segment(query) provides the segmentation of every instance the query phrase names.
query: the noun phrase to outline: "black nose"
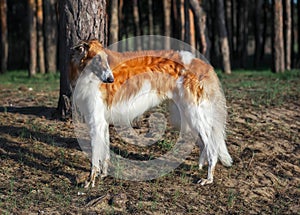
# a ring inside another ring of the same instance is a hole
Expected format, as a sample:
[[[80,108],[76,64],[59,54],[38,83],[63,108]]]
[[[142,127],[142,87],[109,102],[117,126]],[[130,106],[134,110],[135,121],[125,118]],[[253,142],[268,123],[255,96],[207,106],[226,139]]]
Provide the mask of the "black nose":
[[[112,77],[108,77],[106,81],[108,82],[106,83],[113,83],[114,82],[114,78]]]

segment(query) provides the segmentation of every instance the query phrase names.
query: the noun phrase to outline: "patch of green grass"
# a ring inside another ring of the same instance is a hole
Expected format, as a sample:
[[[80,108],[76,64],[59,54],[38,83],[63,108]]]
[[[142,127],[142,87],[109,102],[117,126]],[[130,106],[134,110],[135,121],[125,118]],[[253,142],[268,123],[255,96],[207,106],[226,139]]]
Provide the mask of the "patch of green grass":
[[[167,151],[171,150],[174,145],[175,144],[171,141],[166,139],[162,140],[157,142],[159,143],[157,143],[159,147],[163,150],[167,150]]]
[[[45,91],[50,90],[55,90],[59,89],[59,80],[60,74],[58,73],[41,74],[37,74],[33,77],[29,77],[27,71],[9,71],[4,74],[0,74],[0,82],[2,86],[14,86],[18,87],[23,86],[27,88],[31,88],[35,90],[41,90]]]
[[[300,79],[300,70],[294,70],[283,73],[276,74],[271,72],[270,70],[258,71],[252,71],[236,70],[238,71],[233,71],[231,75],[226,75],[221,73],[217,71],[219,77],[222,83],[225,93],[226,97],[233,100],[244,100],[250,102],[254,106],[280,106],[284,101],[288,97],[294,96],[296,100],[299,95],[296,93],[300,91],[300,85],[294,83],[299,83]],[[291,94],[292,91],[295,94]]]

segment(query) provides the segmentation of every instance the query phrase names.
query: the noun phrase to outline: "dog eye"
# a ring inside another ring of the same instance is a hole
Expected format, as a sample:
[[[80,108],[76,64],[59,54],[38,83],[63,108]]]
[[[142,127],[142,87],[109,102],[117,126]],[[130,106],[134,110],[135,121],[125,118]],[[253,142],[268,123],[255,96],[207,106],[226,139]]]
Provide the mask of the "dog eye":
[[[85,51],[84,47],[81,46],[77,48],[77,51],[81,53],[83,53]]]

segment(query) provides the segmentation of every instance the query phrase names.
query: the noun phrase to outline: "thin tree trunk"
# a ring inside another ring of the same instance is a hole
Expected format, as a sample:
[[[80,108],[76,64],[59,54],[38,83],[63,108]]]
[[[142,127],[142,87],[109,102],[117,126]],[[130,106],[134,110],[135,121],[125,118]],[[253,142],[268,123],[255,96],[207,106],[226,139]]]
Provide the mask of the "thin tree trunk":
[[[37,8],[37,30],[38,44],[37,49],[38,47],[38,64],[39,72],[43,74],[45,73],[45,58],[44,47],[44,43],[43,24],[43,1],[41,0],[36,0]]]
[[[165,49],[169,49],[171,48],[170,46],[171,28],[171,0],[163,0],[164,14],[164,33],[166,37],[165,39],[165,43],[164,45]]]
[[[178,24],[180,23],[179,21],[179,17],[177,0],[172,0],[171,5],[171,10],[172,8],[171,15],[172,31],[172,37],[177,38],[179,38],[179,34],[177,33],[181,32],[179,30]]]
[[[299,64],[297,65],[300,66],[300,0],[296,1],[299,3],[297,3],[297,7],[298,23],[298,61],[295,63]]]
[[[273,22],[274,27],[273,34],[274,39],[273,40],[273,70],[275,73],[284,72],[285,68],[284,60],[285,62],[284,53],[284,49],[283,30],[283,12],[282,1],[280,0],[272,0],[274,1],[273,10],[274,10],[273,15]]]
[[[248,24],[249,8],[249,2],[248,0],[244,0],[244,14],[243,12],[244,18],[243,16],[244,22],[243,40],[243,42],[242,63],[243,68],[245,68],[247,67],[248,49],[248,35],[249,31]]]
[[[70,103],[69,99],[71,95],[71,91],[68,76],[70,56],[70,48],[81,40],[86,39],[93,38],[97,38],[105,47],[107,44],[107,25],[106,4],[106,0],[91,1],[79,0],[59,0],[59,24],[60,22],[59,31],[59,39],[60,43],[59,50],[60,55],[59,56],[60,82],[60,95],[58,103],[58,111],[64,119],[70,112]]]
[[[139,11],[138,4],[138,0],[133,0],[133,14],[135,29],[135,36],[140,36],[141,34],[140,24]],[[136,48],[137,50],[141,50],[142,46],[141,42],[141,38],[139,37],[137,37],[135,41],[136,41]]]
[[[244,18],[245,18],[244,14],[245,10],[244,4],[246,0],[239,0],[237,3],[237,56],[239,60],[238,63],[239,67],[244,67],[244,45],[244,34],[245,30],[244,29],[246,24]]]
[[[190,43],[191,47],[195,48],[196,50],[196,42],[195,35],[196,37],[195,30],[194,15],[191,9],[189,9],[189,15],[190,31]]]
[[[291,43],[292,29],[291,12],[291,4],[290,0],[285,0],[285,16],[286,16],[284,20],[285,20],[285,57],[285,65],[287,70],[290,70],[291,68]]]
[[[231,7],[232,25],[231,23],[232,27],[232,52],[234,53],[230,54],[234,57],[237,56],[237,40],[236,42],[237,34],[237,4],[236,0],[231,0],[231,5],[232,9]]]
[[[255,21],[255,49],[254,64],[255,68],[257,68],[260,62],[261,58],[260,54],[261,54],[262,45],[263,39],[263,25],[262,18],[263,4],[264,0],[256,0],[255,5],[255,17],[254,15]]]
[[[0,50],[1,50],[0,57],[1,55],[0,61],[1,65],[0,66],[0,73],[5,73],[7,69],[8,51],[8,40],[7,21],[7,7],[6,0],[0,0],[0,13],[1,21],[0,26],[1,24],[1,30],[0,28],[1,36],[0,34],[1,39]]]
[[[118,29],[119,31],[118,36],[118,40],[121,41],[123,38],[124,33],[125,35],[125,31],[124,27],[125,29],[124,22],[125,22],[124,17],[125,17],[123,11],[124,4],[124,0],[119,0],[118,9],[118,23],[119,27]],[[122,42],[121,42],[118,47],[119,51],[122,51],[124,47],[123,48],[124,43]]]
[[[217,43],[216,45],[217,37],[217,33],[216,28],[217,30],[216,11],[214,6],[215,4],[215,0],[210,0],[208,1],[209,5],[208,22],[209,31],[208,29],[209,37],[211,42],[210,55],[208,59],[211,59],[212,64],[214,65],[218,65],[219,63],[218,56],[219,58],[219,51],[217,48]]]
[[[36,74],[37,62],[37,39],[36,24],[37,26],[36,19],[36,5],[35,0],[28,0],[28,16],[29,22],[28,26],[29,38],[29,77],[33,76]]]
[[[149,22],[148,29],[149,35],[154,35],[154,31],[153,16],[153,2],[152,0],[148,0],[148,24]],[[149,45],[148,49],[153,49],[154,47],[154,40],[151,38],[149,38]]]
[[[292,30],[291,35],[291,68],[294,68],[295,66],[295,47],[294,49],[295,45],[295,29],[294,31],[295,23],[294,17],[295,15],[294,7],[295,3],[294,5],[294,0],[290,0],[291,2],[291,23],[292,27],[291,32]]]
[[[225,4],[225,8],[226,14],[225,12],[226,18],[226,26],[228,34],[228,39],[230,50],[231,55],[233,52],[233,25],[232,27],[233,20],[232,13],[233,15],[232,10],[232,0],[224,0]]]
[[[111,9],[110,24],[110,34],[109,43],[112,44],[117,42],[119,37],[118,32],[119,34],[119,28],[118,11],[118,0],[111,0],[111,6],[110,4]]]
[[[56,7],[56,0],[44,0],[44,20],[45,50],[45,60],[46,72],[49,73],[53,73],[57,71],[57,53],[58,33],[58,25]]]
[[[263,9],[263,33],[262,46],[260,54],[260,61],[262,61],[264,57],[265,53],[265,51],[266,41],[268,36],[267,32],[268,26],[268,12],[269,14],[268,5],[269,4],[268,1],[270,0],[264,0]]]
[[[223,70],[225,74],[231,74],[230,54],[229,46],[228,41],[227,31],[226,27],[225,20],[224,3],[223,0],[216,0],[217,13],[217,17],[218,29],[220,46],[222,57],[222,64]]]
[[[206,28],[206,15],[200,5],[198,0],[190,0],[190,5],[194,13],[195,19],[197,20],[196,22],[199,34],[199,40],[202,54],[205,55],[207,51],[207,39],[205,34]]]
[[[188,43],[189,45],[191,41],[190,26],[189,9],[189,2],[188,0],[184,0],[184,21],[185,19],[184,25],[185,23],[184,28],[184,42]]]
[[[185,2],[184,4],[185,0],[179,0],[180,15],[181,27],[181,40],[184,41],[185,37]]]

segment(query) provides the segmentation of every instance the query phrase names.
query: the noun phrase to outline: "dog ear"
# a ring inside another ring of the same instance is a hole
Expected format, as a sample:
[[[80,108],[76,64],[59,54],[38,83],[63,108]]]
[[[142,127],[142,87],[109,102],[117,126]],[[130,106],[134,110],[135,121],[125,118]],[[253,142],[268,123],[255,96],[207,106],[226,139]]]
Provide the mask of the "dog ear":
[[[81,41],[76,45],[72,47],[71,48],[70,59],[75,65],[79,66],[82,62],[82,60],[86,57],[89,50],[90,46],[87,42]]]
[[[81,55],[85,53],[89,50],[90,47],[89,44],[83,41],[80,42],[80,43],[72,47],[71,46],[71,50],[73,53],[76,52]]]

